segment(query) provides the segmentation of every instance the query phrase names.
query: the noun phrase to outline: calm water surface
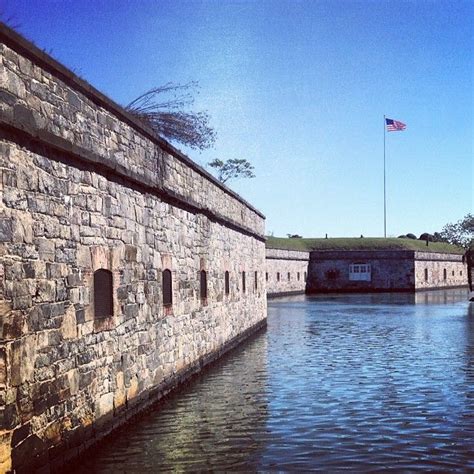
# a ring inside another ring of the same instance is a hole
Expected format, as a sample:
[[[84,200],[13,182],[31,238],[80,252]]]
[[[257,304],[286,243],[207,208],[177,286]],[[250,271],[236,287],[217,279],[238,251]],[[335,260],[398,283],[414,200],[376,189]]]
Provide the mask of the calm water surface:
[[[473,472],[474,466],[474,303],[468,303],[466,291],[453,290],[412,295],[343,295],[287,298],[269,301],[268,328],[212,366],[147,415],[118,433],[80,467],[79,472],[155,472],[167,470],[318,471],[403,471],[424,470]]]

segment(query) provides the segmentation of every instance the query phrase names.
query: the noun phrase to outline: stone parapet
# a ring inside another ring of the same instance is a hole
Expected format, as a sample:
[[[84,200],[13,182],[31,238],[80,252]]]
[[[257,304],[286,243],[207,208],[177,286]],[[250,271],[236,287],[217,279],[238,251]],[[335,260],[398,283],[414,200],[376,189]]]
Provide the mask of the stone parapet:
[[[1,99],[1,120],[4,126],[11,127],[26,134],[31,138],[104,168],[110,173],[118,174],[154,189],[165,198],[184,203],[201,211],[207,212],[257,235],[263,239],[264,225],[263,215],[235,193],[223,185],[203,169],[165,141],[155,136],[151,130],[108,98],[8,28],[0,25],[0,51],[3,66],[0,75]]]

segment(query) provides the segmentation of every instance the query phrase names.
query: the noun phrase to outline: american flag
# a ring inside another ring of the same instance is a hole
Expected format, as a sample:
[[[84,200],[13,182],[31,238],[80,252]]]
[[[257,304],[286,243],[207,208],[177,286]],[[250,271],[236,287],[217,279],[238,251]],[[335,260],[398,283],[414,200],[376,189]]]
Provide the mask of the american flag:
[[[406,125],[402,122],[387,118],[386,119],[387,132],[400,131],[402,131],[406,129]]]

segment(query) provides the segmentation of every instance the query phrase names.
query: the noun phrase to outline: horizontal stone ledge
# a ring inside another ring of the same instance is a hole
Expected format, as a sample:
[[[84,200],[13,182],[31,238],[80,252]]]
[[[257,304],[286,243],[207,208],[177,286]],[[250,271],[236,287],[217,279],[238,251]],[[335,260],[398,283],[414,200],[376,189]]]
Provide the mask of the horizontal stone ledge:
[[[78,76],[26,39],[4,24],[0,22],[0,41],[20,54],[26,57],[43,69],[49,72],[74,90],[78,91],[97,105],[109,111],[120,121],[125,123],[180,161],[210,181],[229,195],[237,200],[261,218],[266,218],[263,214],[235,192],[226,186],[204,169],[165,140],[155,134],[153,130],[128,112],[121,106],[99,91],[86,81]]]
[[[26,124],[17,123],[14,119],[0,117],[0,137],[26,148],[35,153],[46,155],[50,159],[76,167],[83,165],[104,176],[108,179],[117,181],[124,185],[143,193],[153,194],[168,203],[191,213],[204,215],[213,221],[225,226],[242,234],[252,237],[262,242],[266,242],[264,236],[206,208],[202,207],[198,204],[165,188],[157,186],[145,177],[123,167],[108,158],[96,155],[75,145],[64,139],[44,130],[36,130],[31,128]]]

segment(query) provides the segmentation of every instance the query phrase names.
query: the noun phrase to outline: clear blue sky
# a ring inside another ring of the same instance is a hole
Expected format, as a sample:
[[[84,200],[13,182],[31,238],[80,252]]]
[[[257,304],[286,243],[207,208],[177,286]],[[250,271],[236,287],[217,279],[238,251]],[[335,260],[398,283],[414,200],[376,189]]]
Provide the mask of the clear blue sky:
[[[19,31],[116,101],[125,104],[153,86],[172,81],[180,84],[196,79],[202,87],[194,108],[208,110],[219,137],[214,149],[202,153],[183,150],[202,166],[214,158],[246,158],[255,165],[256,179],[231,182],[231,187],[267,215],[267,232],[276,234],[297,233],[306,236],[383,236],[383,115],[406,122],[407,131],[387,134],[388,234],[433,232],[473,211],[473,149],[474,145],[473,38],[474,1],[431,1],[267,0],[244,1],[222,0],[0,0],[1,10],[19,24]]]

